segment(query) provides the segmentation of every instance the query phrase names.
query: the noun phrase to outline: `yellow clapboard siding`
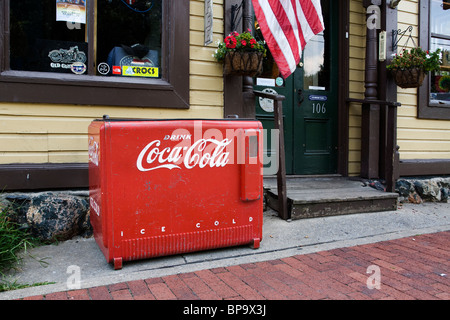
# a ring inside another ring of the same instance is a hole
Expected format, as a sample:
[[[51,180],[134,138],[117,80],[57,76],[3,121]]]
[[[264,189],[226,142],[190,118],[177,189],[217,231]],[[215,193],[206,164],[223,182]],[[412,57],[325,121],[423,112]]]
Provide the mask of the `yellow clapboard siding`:
[[[360,160],[360,151],[356,150],[357,151],[351,150],[349,152],[349,162],[359,162]]]
[[[0,131],[1,133],[2,115],[13,116],[24,115],[20,118],[34,119],[38,118],[45,122],[47,118],[60,118],[62,114],[68,122],[72,118],[86,118],[86,121],[90,121],[96,118],[101,118],[105,113],[113,117],[122,118],[132,117],[135,118],[162,118],[165,113],[171,117],[176,117],[177,113],[184,117],[191,112],[196,112],[195,105],[191,105],[190,110],[161,109],[157,108],[144,108],[122,107],[98,106],[77,106],[73,105],[43,104],[11,104],[0,104]],[[42,133],[47,133],[44,129]],[[43,125],[45,130],[45,123]]]
[[[349,176],[358,176],[360,173],[360,163],[359,161],[357,162],[349,162],[348,170],[349,172]]]
[[[353,46],[351,46],[349,55],[352,60],[352,58],[361,59],[363,57],[365,57],[365,49],[361,47]]]
[[[432,120],[412,118],[410,117],[402,117],[398,119],[398,127],[401,128],[409,128],[432,129],[439,129],[446,130],[449,132],[447,136],[443,136],[442,139],[445,140],[450,140],[450,130],[448,122],[449,121]]]
[[[82,151],[86,150],[88,142],[86,135],[48,135],[48,150],[53,151],[72,150],[70,151],[77,150]]]
[[[398,110],[398,117],[401,118],[409,117],[412,118],[416,118],[417,116],[417,108],[414,104],[413,106],[404,104],[406,105],[402,105],[401,110]]]
[[[48,158],[48,162],[51,163],[80,163],[84,162],[87,163],[88,161],[88,156],[87,152],[83,152],[74,151],[70,152],[49,152]]]
[[[349,96],[353,98],[361,98],[361,95],[364,91],[365,43],[365,37],[366,15],[361,0],[350,0],[349,27]],[[361,142],[360,137],[361,131],[360,127],[361,123],[361,105],[351,103],[349,106],[349,147],[348,158],[349,156],[348,171],[350,176],[359,175],[360,167],[360,152]]]
[[[423,152],[450,152],[450,141],[433,141],[429,140],[423,141],[401,140],[398,140],[398,143],[401,149],[401,150],[408,151],[414,151],[419,150]]]
[[[192,75],[190,79],[190,89],[195,90],[217,91],[223,92],[223,79],[218,77],[213,77]]]
[[[356,150],[360,150],[361,144],[361,143],[360,139],[349,139],[349,150],[353,150],[352,151]]]
[[[417,11],[417,1],[402,0],[398,7],[398,11],[401,12],[405,12],[416,13]]]
[[[203,17],[204,15],[204,1],[190,1],[190,15],[193,16],[199,16]],[[223,5],[220,3],[213,2],[213,17],[216,19],[223,18]]]
[[[41,153],[33,152],[0,152],[0,164],[21,163],[44,163],[48,162],[48,153],[46,152],[39,152]]]
[[[214,106],[222,106],[223,104],[223,93],[221,92],[198,91],[196,91],[190,90],[191,99],[191,102],[197,105]]]
[[[361,131],[360,128],[350,127],[349,130],[349,138],[352,139],[352,138],[355,139],[360,139],[361,135]]]
[[[216,63],[213,57],[214,52],[215,54],[216,47],[193,46],[192,46],[190,48],[190,56],[195,58],[194,62],[195,61],[200,61],[198,60],[205,61],[212,61]]]
[[[450,134],[449,130],[439,130],[411,128],[399,128],[397,132],[397,138],[399,141],[404,140],[437,140],[441,141],[445,136]]]
[[[203,32],[204,30],[204,17],[202,16],[191,16],[190,19],[190,30],[200,31]],[[217,19],[213,20],[213,33],[215,33],[219,34],[223,33],[223,21],[221,20]]]
[[[14,134],[0,134],[0,152],[29,152],[48,151],[48,142],[47,135],[23,134],[24,135]]]
[[[216,76],[223,75],[223,66],[220,64],[216,62],[212,61],[213,62],[197,61],[192,61],[190,64],[190,69],[191,75],[203,75]]]
[[[450,159],[450,152],[426,152],[426,153],[418,151],[412,152],[406,151],[402,151],[400,148],[401,159],[404,160],[425,159]]]
[[[191,45],[200,46],[204,46],[204,35],[203,31],[199,31],[191,30],[190,33],[190,41]],[[222,41],[223,41],[223,37],[222,33],[218,34],[219,33],[214,33],[213,36],[213,42],[206,47],[211,48],[212,48],[216,49],[217,47],[216,43]],[[190,56],[194,59],[195,57]]]
[[[397,94],[397,99],[402,102],[402,106],[398,108],[398,112],[402,112],[403,109],[405,109],[405,106],[413,106],[415,107],[417,103],[417,96],[412,94],[401,92],[398,91]]]
[[[50,133],[72,133],[87,132],[87,127],[90,122],[88,119],[65,118],[47,117],[38,118],[34,117],[24,117],[0,116],[0,133],[15,133],[28,134],[33,133],[37,134]]]
[[[350,59],[349,64],[350,71],[351,70],[364,70],[365,64],[365,60],[363,59]]]

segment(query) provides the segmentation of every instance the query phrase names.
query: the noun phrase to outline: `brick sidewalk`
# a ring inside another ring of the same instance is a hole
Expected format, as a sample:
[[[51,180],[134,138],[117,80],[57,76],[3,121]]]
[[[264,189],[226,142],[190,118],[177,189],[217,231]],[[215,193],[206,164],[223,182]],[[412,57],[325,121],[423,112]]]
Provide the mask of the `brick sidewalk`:
[[[450,231],[428,234],[377,243],[337,249],[264,262],[260,262],[134,281],[86,289],[29,297],[23,300],[184,300],[288,300],[317,299],[346,300],[409,300],[413,299],[424,300],[438,299],[450,300]]]

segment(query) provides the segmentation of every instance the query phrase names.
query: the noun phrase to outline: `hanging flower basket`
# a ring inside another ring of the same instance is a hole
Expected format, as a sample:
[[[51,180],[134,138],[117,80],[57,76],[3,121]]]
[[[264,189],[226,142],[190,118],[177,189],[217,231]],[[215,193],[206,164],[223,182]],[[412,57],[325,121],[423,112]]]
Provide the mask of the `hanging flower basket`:
[[[439,71],[442,62],[440,52],[440,48],[433,52],[425,51],[421,47],[416,47],[409,50],[403,49],[402,53],[395,55],[391,63],[386,67],[390,71],[397,85],[403,88],[416,88],[421,86],[426,74],[431,71]]]
[[[413,68],[401,69],[391,69],[391,73],[395,82],[399,87],[404,88],[417,88],[421,86],[425,77],[425,73],[422,67],[411,67]]]
[[[253,77],[258,75],[262,72],[263,60],[263,52],[246,52],[232,51],[226,53],[224,60],[224,75],[231,75],[248,76]]]
[[[244,32],[240,34],[234,31],[225,38],[223,42],[218,41],[218,47],[213,56],[218,62],[223,63],[223,71],[225,75],[229,75],[248,76],[253,77],[260,74],[263,68],[263,59],[266,54],[266,49],[264,41],[258,41],[252,36],[250,32]]]

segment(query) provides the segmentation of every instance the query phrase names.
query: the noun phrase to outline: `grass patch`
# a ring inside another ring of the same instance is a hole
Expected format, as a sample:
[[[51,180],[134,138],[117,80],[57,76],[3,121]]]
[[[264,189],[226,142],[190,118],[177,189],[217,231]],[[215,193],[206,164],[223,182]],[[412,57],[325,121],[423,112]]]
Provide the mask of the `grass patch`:
[[[34,246],[37,242],[27,231],[27,230],[11,220],[7,213],[7,209],[0,209],[0,272],[7,271],[16,265],[20,260],[17,253],[23,250],[26,252],[27,249]]]
[[[27,229],[22,227],[10,218],[7,213],[7,207],[0,207],[0,283],[0,292],[3,291],[22,288],[39,284],[29,285],[22,285],[4,280],[4,274],[8,271],[17,267],[21,260],[19,253],[24,252],[26,253],[28,249],[39,243],[39,241],[31,236],[28,232]]]
[[[53,284],[57,282],[43,282],[31,284],[19,284],[15,281],[13,282],[3,281],[1,282],[0,283],[0,292],[2,292],[20,289],[26,288],[39,286],[44,285]]]

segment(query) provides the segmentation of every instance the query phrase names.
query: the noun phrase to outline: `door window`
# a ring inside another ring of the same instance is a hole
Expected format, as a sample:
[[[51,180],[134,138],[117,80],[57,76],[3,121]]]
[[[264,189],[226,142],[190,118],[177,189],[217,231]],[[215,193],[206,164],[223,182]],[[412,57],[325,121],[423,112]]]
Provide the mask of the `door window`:
[[[329,86],[329,65],[328,60],[325,55],[325,43],[324,32],[321,32],[313,37],[307,44],[303,52],[304,89],[309,90],[328,90]]]

